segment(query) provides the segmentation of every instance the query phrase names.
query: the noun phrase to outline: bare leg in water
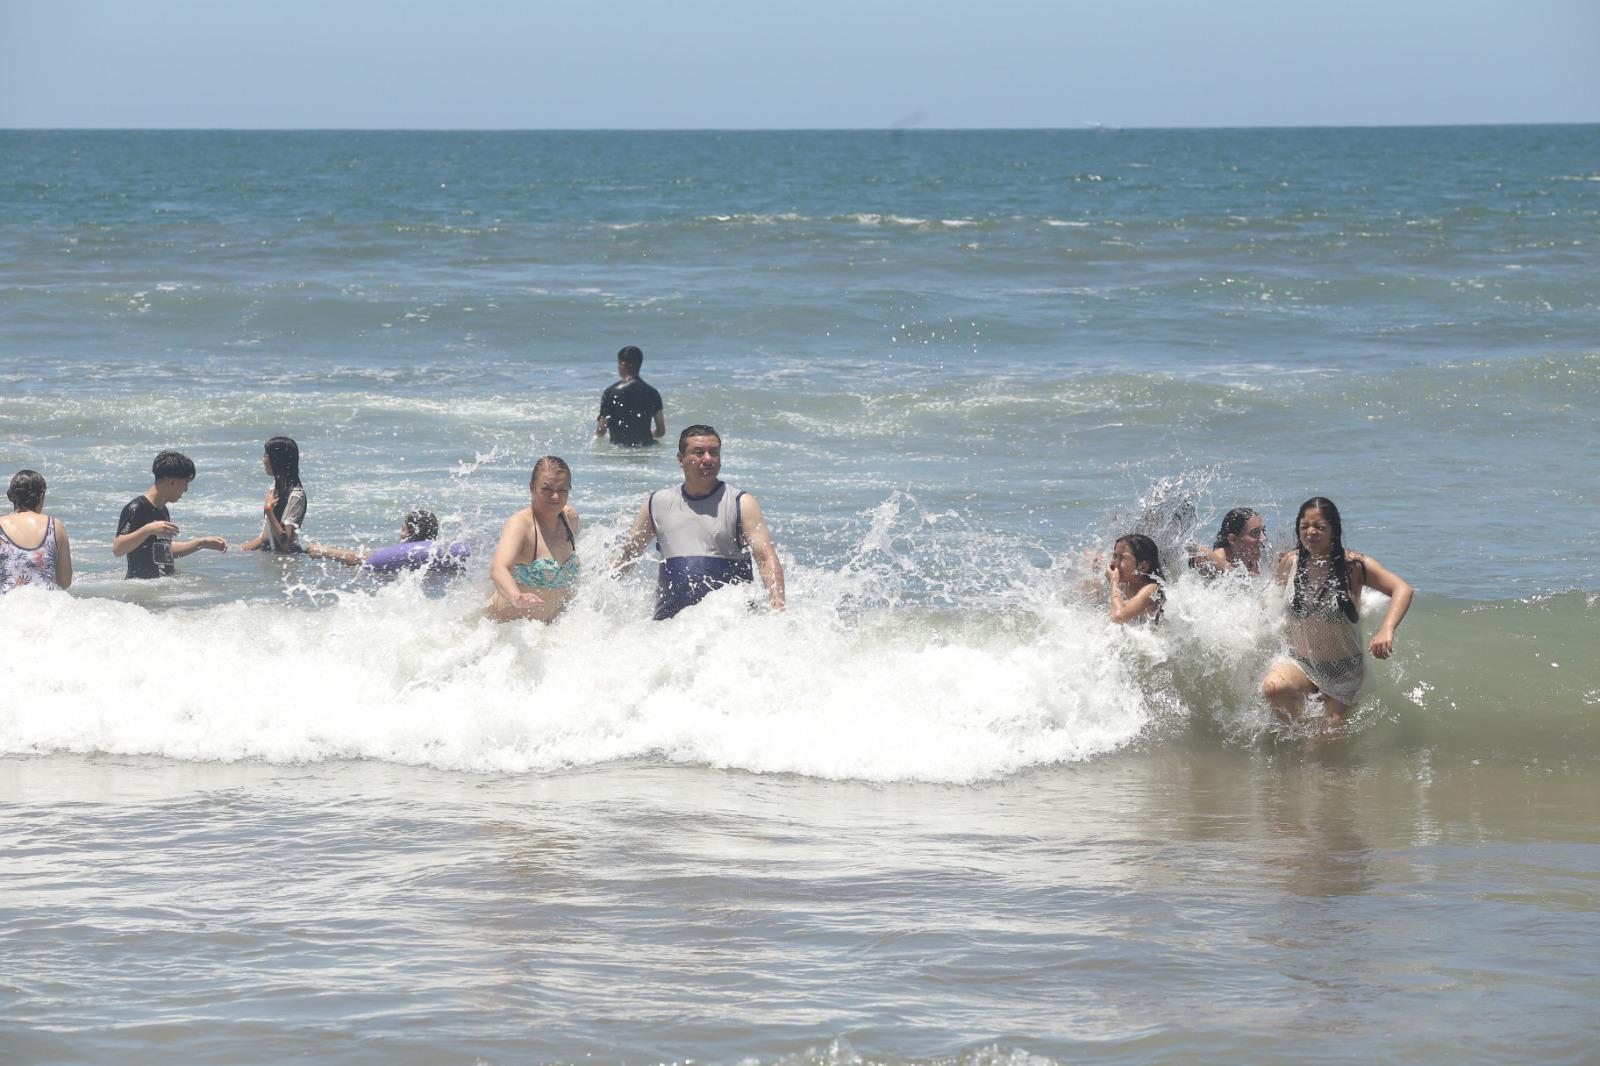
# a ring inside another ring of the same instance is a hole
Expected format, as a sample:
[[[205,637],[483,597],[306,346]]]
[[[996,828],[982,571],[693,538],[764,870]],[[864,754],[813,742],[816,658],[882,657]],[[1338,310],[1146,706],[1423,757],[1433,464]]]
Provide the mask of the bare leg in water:
[[[1279,722],[1289,725],[1298,724],[1304,712],[1306,698],[1319,692],[1317,687],[1299,666],[1291,662],[1280,661],[1272,666],[1263,682],[1262,692],[1273,708],[1274,716]],[[1342,727],[1349,711],[1349,706],[1324,694],[1322,698],[1325,717],[1324,733],[1330,733]]]

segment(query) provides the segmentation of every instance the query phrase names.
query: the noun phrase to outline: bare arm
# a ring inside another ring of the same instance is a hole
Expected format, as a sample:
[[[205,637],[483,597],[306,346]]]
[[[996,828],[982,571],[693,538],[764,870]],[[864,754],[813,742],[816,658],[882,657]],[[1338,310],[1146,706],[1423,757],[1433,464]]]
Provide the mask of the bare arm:
[[[783,570],[758,502],[753,496],[745,493],[740,502],[740,529],[761,572],[773,611],[785,610],[785,590]]]
[[[217,536],[207,536],[192,540],[184,541],[174,541],[172,547],[174,557],[183,557],[202,549],[214,550],[223,552],[227,551],[227,543],[224,538]]]
[[[66,528],[59,520],[51,519],[55,524],[57,550],[56,573],[56,583],[60,588],[65,589],[70,587],[73,575],[72,570],[70,543]]]
[[[364,565],[370,553],[364,553],[352,550],[329,547],[314,543],[305,546],[306,553],[310,558],[334,560],[345,565],[356,566]]]
[[[519,588],[510,571],[527,537],[527,523],[532,521],[531,515],[522,510],[507,519],[491,562],[491,577],[494,587],[504,603],[513,606],[529,606],[543,602],[541,597]]]
[[[164,520],[155,520],[128,533],[115,536],[112,543],[113,556],[120,557],[141,546],[145,541],[154,536],[174,537],[179,529],[174,523]]]
[[[611,566],[614,573],[619,573],[628,569],[646,548],[656,532],[650,510],[650,502],[648,496],[636,516],[633,526],[612,560]]]
[[[1116,624],[1121,625],[1135,620],[1158,609],[1159,605],[1156,599],[1158,585],[1153,582],[1142,587],[1130,597],[1124,598],[1117,582],[1112,580],[1110,591],[1110,618]]]
[[[263,510],[265,521],[271,530],[271,538],[263,537],[259,539],[264,541],[275,540],[277,544],[288,545],[293,543],[297,530],[296,526],[283,523],[275,512],[278,499],[275,491],[269,490],[264,503]]]
[[[1388,596],[1391,600],[1384,620],[1370,642],[1369,649],[1376,659],[1386,659],[1391,654],[1396,631],[1408,611],[1414,591],[1411,585],[1369,556],[1362,556],[1365,584]]]
[[[666,430],[666,426],[663,408],[657,410],[654,417],[653,436],[657,439],[664,437]]]
[[[595,435],[597,437],[603,436],[606,432],[607,428],[607,417],[603,414],[597,417]]]
[[[1290,551],[1282,554],[1276,562],[1273,577],[1275,582],[1280,585],[1287,585],[1294,568],[1297,557],[1296,551]]]

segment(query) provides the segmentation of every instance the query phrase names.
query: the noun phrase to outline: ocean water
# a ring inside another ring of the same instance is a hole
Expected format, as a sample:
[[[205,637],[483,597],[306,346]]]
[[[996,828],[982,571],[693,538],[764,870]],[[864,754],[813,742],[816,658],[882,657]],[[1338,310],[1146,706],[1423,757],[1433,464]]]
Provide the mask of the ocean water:
[[[273,1061],[297,1055],[391,1062],[904,1062],[1593,1060],[1600,975],[1600,563],[1600,126],[1364,130],[807,133],[0,132],[0,473],[38,468],[74,544],[74,589],[0,598],[12,683],[0,710],[0,1055],[20,1061]],[[1236,504],[1257,506],[1281,549],[1300,500],[1317,493],[1340,503],[1349,546],[1371,553],[1418,588],[1391,661],[1373,663],[1350,737],[1322,747],[1274,726],[1256,691],[1279,638],[1258,586],[1184,580],[1181,554]],[[722,594],[670,623],[649,622],[651,567],[611,581],[602,568],[647,491],[676,482],[671,448],[621,453],[591,439],[597,400],[623,344],[640,344],[670,428],[709,421],[725,435],[725,478],[761,498],[789,577],[790,611],[773,617]],[[281,432],[300,442],[309,540],[349,547],[391,544],[404,511],[429,506],[478,561],[462,579],[374,581],[328,563],[200,552],[162,583],[125,583],[108,547],[118,513],[167,446],[193,456],[200,474],[172,514],[184,532],[247,540],[259,527],[262,441]],[[570,462],[588,580],[555,626],[486,623],[487,555],[545,453]],[[1089,554],[1134,527],[1159,537],[1173,581],[1161,627],[1118,631],[1082,589]]]

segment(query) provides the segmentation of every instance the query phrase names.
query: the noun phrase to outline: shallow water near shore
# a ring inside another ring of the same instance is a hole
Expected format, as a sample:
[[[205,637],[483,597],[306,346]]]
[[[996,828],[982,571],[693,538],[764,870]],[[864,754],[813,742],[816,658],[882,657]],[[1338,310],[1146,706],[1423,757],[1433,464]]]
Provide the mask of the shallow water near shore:
[[[1048,1061],[1269,1061],[1291,1055],[1341,1061],[1415,1061],[1470,1047],[1478,1057],[1580,1061],[1593,1050],[1589,1008],[1600,988],[1593,946],[1600,781],[1592,766],[1340,749],[1320,756],[1186,744],[973,787],[867,784],[627,762],[546,775],[462,775],[369,762],[280,767],[99,756],[10,759],[0,764],[0,838],[8,857],[0,908],[8,932],[5,1042],[18,1061],[124,1059],[156,1045],[170,1063],[308,1055],[391,1062],[498,1061],[1011,1061],[1021,1053]]]

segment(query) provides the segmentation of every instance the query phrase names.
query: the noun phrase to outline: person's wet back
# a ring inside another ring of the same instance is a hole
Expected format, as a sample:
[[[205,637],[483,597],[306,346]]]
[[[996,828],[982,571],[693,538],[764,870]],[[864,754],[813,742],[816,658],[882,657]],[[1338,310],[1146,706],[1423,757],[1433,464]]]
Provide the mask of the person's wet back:
[[[629,345],[620,350],[617,357],[619,380],[603,391],[595,433],[596,437],[609,434],[611,444],[632,447],[652,445],[666,433],[663,402],[660,393],[638,377],[644,357],[641,348]]]
[[[12,514],[0,517],[0,596],[18,587],[31,586],[49,589],[65,589],[71,586],[73,576],[70,544],[66,528],[56,519],[43,513],[47,485],[43,475],[25,468],[12,477],[6,496],[15,508]]]

